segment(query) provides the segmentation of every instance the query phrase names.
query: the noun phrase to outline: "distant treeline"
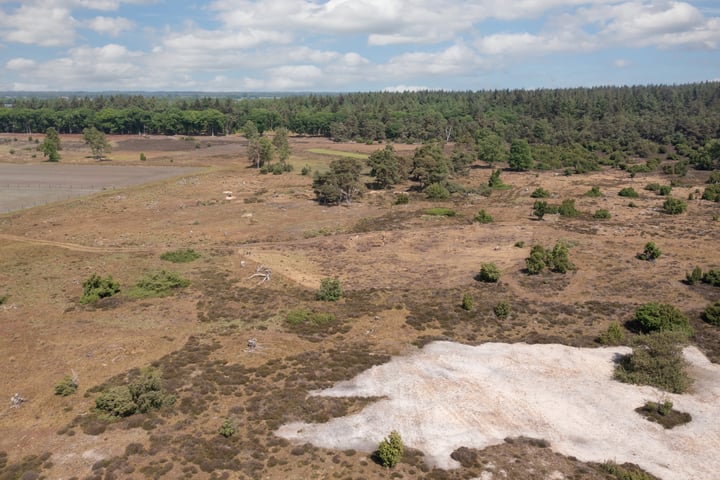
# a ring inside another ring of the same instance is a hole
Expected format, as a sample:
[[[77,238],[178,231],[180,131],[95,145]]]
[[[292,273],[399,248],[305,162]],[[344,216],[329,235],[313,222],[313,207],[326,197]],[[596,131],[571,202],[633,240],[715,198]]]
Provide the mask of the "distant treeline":
[[[474,145],[481,156],[483,146],[499,144],[507,147],[513,140],[524,139],[531,145],[538,166],[551,168],[568,162],[557,156],[586,157],[613,156],[612,163],[622,162],[625,157],[650,158],[659,151],[689,159],[710,141],[720,136],[720,82],[709,82],[674,86],[597,87],[593,88],[459,92],[428,91],[397,93],[308,94],[273,98],[204,97],[195,99],[126,94],[46,98],[35,97],[13,98],[0,108],[0,131],[15,133],[41,133],[51,126],[61,133],[78,133],[91,126],[110,134],[217,135],[237,133],[250,120],[260,133],[283,126],[295,134],[325,136],[340,141],[382,142],[387,140],[412,143],[439,140]]]

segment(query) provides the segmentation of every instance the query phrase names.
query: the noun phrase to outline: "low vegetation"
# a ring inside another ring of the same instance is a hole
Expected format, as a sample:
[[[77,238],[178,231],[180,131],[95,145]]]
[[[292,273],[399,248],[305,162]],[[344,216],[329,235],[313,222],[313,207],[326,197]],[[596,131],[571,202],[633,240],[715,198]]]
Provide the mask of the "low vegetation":
[[[688,336],[693,335],[693,329],[690,324],[688,318],[678,309],[672,305],[663,303],[650,302],[638,307],[635,314],[635,319],[641,330],[645,333],[669,331],[680,332]]]
[[[720,300],[714,303],[707,306],[704,310],[702,316],[703,320],[711,325],[720,326]]]
[[[616,322],[611,322],[606,331],[602,333],[598,339],[598,342],[604,345],[613,346],[621,345],[625,343],[625,334],[623,328]]]
[[[162,297],[170,295],[181,289],[190,285],[190,281],[184,278],[175,272],[162,270],[151,272],[142,277],[132,289],[127,294],[133,298],[139,298]]]
[[[478,223],[485,224],[491,223],[494,221],[493,216],[489,214],[488,214],[484,209],[479,212],[475,216],[473,220]]]
[[[660,424],[666,429],[671,429],[676,426],[688,423],[692,420],[691,414],[685,412],[681,412],[673,409],[673,403],[667,399],[661,402],[656,402],[648,401],[643,406],[636,409],[636,411],[650,421]]]
[[[637,256],[638,259],[648,261],[653,261],[660,257],[662,252],[656,245],[653,241],[646,243],[643,252],[639,253]]]
[[[343,295],[343,291],[340,280],[336,278],[323,278],[319,289],[316,295],[317,300],[324,301],[337,301],[341,299]]]
[[[597,209],[593,215],[593,218],[598,219],[610,219],[611,215],[609,211],[605,209]]]
[[[226,438],[232,437],[235,433],[235,427],[232,421],[226,418],[223,423],[219,429],[218,433],[222,436]]]
[[[668,197],[664,202],[662,207],[664,212],[668,214],[673,215],[681,214],[685,212],[687,208],[687,204],[684,200],[672,197]]]
[[[379,462],[383,467],[390,468],[395,467],[402,459],[404,451],[404,447],[402,439],[400,435],[397,431],[392,431],[388,436],[379,443],[376,455]]]
[[[506,301],[501,301],[495,305],[493,309],[493,313],[498,319],[502,320],[506,319],[509,315],[511,311],[511,305]]]
[[[639,194],[631,187],[625,187],[620,190],[618,195],[623,197],[634,198],[638,198]]]
[[[97,411],[111,418],[126,417],[138,413],[145,413],[163,406],[174,404],[175,396],[165,394],[163,389],[161,372],[154,368],[146,368],[140,374],[126,385],[113,386],[108,388],[96,398],[95,403]]]
[[[482,263],[480,271],[475,278],[478,281],[489,283],[495,283],[499,281],[500,275],[500,271],[498,267],[493,263]]]
[[[541,187],[540,187],[536,189],[529,195],[533,198],[546,198],[550,197],[550,192]]]
[[[181,249],[163,253],[160,258],[163,260],[168,261],[174,263],[188,263],[198,259],[201,255],[195,251],[191,249]]]
[[[474,304],[474,300],[471,294],[467,293],[464,293],[462,299],[461,304],[461,308],[466,311],[471,311],[473,308]]]
[[[640,336],[635,340],[632,353],[622,357],[616,366],[614,375],[617,380],[627,383],[652,386],[673,393],[685,393],[693,383],[686,371],[686,363],[682,355],[682,348],[686,342],[686,336],[681,333],[670,331],[660,331]]]
[[[120,292],[120,286],[118,282],[114,281],[110,275],[104,278],[94,273],[83,282],[83,292],[80,298],[80,303],[84,304],[88,304],[96,302],[102,298],[110,297]]]
[[[56,383],[54,389],[55,395],[62,396],[68,396],[73,394],[77,391],[78,387],[78,382],[76,377],[68,375],[66,375],[63,379]]]
[[[546,250],[542,245],[534,245],[531,250],[530,255],[525,261],[528,274],[538,274],[547,268],[550,272],[562,273],[566,273],[576,268],[569,258],[569,250],[568,245],[564,242],[560,241],[555,244],[552,250]]]
[[[441,207],[436,207],[434,208],[427,209],[423,212],[427,215],[432,216],[440,216],[453,217],[457,214],[455,211],[449,208]]]
[[[597,186],[593,186],[589,191],[585,193],[585,196],[589,197],[594,198],[602,197],[603,195],[599,187]]]

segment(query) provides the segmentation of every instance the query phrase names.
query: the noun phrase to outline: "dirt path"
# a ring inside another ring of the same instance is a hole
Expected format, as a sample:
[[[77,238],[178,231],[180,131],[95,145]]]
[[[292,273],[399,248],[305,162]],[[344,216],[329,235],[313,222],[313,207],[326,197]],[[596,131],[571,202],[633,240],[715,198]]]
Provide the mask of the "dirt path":
[[[13,242],[28,243],[40,245],[52,246],[78,252],[93,253],[117,253],[136,252],[151,253],[161,250],[157,248],[141,247],[96,247],[70,243],[38,239],[21,236],[0,233],[0,240],[4,240]]]

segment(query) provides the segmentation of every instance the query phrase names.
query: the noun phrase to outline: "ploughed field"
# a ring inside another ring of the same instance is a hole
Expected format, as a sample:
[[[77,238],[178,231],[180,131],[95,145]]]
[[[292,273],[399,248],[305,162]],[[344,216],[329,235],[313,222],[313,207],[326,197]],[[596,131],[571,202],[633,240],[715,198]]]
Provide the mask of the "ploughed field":
[[[3,183],[13,169],[38,169],[33,195],[42,196],[47,181],[68,186],[90,172],[91,182],[114,180],[85,195],[0,215],[0,347],[5,365],[0,371],[6,402],[0,414],[0,476],[32,471],[49,478],[388,478],[615,478],[597,464],[614,458],[594,460],[561,453],[559,446],[573,440],[552,434],[544,441],[516,436],[480,449],[468,445],[448,461],[435,458],[443,448],[409,449],[392,474],[375,462],[367,449],[278,435],[288,425],[319,423],[357,415],[383,399],[310,394],[353,378],[396,357],[410,358],[435,339],[470,344],[525,342],[595,348],[611,322],[630,322],[638,305],[653,301],[673,304],[688,316],[696,331],[693,344],[712,361],[720,359],[719,329],[699,320],[705,306],[720,299],[718,287],[684,284],[685,274],[697,265],[704,269],[720,267],[718,204],[699,199],[707,173],[692,171],[673,186],[672,195],[683,200],[694,194],[684,215],[662,213],[663,198],[643,188],[648,183],[669,184],[671,178],[658,173],[630,175],[617,169],[567,177],[559,172],[502,172],[502,181],[511,187],[485,195],[462,194],[445,201],[430,201],[406,184],[387,191],[368,191],[349,206],[318,205],[312,189],[312,172],[325,170],[332,159],[348,154],[367,155],[383,145],[345,144],[314,138],[291,138],[293,172],[262,175],[248,164],[243,137],[110,137],[113,148],[106,161],[95,162],[78,136],[64,136],[60,164],[44,164],[31,140],[4,135],[0,148],[0,201],[8,202]],[[123,384],[148,366],[161,371],[164,391],[175,399],[158,409],[111,421],[95,414],[95,400],[105,386]],[[527,275],[524,264],[532,245],[552,246],[564,240],[577,271]],[[162,269],[189,279],[190,285],[160,298],[132,294],[139,278]],[[533,217],[531,192],[540,187],[550,192],[549,204],[574,198],[579,217]],[[117,280],[121,292],[94,304],[80,304],[84,281],[94,273]],[[339,302],[322,302],[315,296],[323,278],[339,278],[345,294]],[[467,176],[454,180],[467,187],[486,186],[492,170],[478,161]],[[201,256],[190,263],[173,263],[159,258],[165,252],[191,248]],[[502,274],[497,284],[476,281],[481,264],[493,262]],[[75,372],[79,391],[69,396],[55,395],[54,385]],[[647,242],[654,241],[663,254],[653,263],[636,258]],[[687,458],[711,458],[718,439],[710,437]],[[447,408],[451,425],[468,423],[462,409]],[[510,315],[499,320],[493,309],[502,300],[510,305]],[[226,419],[234,426],[234,434],[226,438],[218,433]],[[493,223],[472,222],[481,209],[492,215]],[[434,206],[452,209],[455,216],[427,214]],[[641,197],[620,197],[617,192],[632,185]],[[378,441],[395,428],[389,414],[386,431],[374,432]],[[410,156],[417,145],[396,145],[398,153]],[[17,409],[8,406],[15,392],[26,400]],[[474,298],[469,312],[460,306],[464,294]],[[598,208],[610,212],[609,220],[592,218]],[[395,204],[399,191],[409,193],[408,204]],[[599,187],[602,197],[585,196],[592,187]],[[261,266],[271,270],[269,281],[259,274]]]

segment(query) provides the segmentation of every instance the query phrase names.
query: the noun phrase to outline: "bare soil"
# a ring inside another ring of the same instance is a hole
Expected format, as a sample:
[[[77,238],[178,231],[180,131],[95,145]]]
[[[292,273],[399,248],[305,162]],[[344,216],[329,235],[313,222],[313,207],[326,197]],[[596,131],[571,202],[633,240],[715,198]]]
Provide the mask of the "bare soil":
[[[692,199],[685,214],[675,217],[661,213],[662,198],[642,189],[646,183],[670,183],[666,176],[608,170],[576,177],[550,172],[503,172],[502,180],[513,188],[486,195],[463,195],[446,202],[431,202],[411,191],[409,205],[394,205],[396,191],[407,191],[409,184],[384,192],[370,191],[350,206],[328,207],[315,203],[310,176],[299,175],[303,166],[323,170],[333,157],[308,151],[316,148],[368,154],[383,145],[340,144],[317,138],[292,138],[292,174],[262,175],[248,164],[242,137],[179,138],[112,137],[113,152],[98,166],[78,136],[63,137],[62,167],[196,167],[196,171],[0,215],[0,299],[0,349],[6,362],[0,376],[7,402],[0,413],[1,472],[34,471],[48,478],[388,478],[367,452],[296,444],[273,433],[290,422],[320,423],[359,412],[375,399],[313,397],[310,392],[332,386],[438,338],[473,345],[495,342],[551,343],[589,348],[612,321],[629,322],[637,305],[650,301],[673,303],[689,316],[697,331],[694,343],[713,362],[720,360],[720,332],[699,319],[704,306],[720,299],[720,288],[684,285],[685,273],[695,266],[720,268],[718,204]],[[593,463],[552,450],[525,442],[506,442],[491,447],[471,448],[476,462],[445,471],[424,452],[411,451],[393,474],[406,478],[488,478],[485,471],[504,472],[518,478],[611,478]],[[121,383],[129,371],[153,364],[162,369],[167,390],[178,397],[174,407],[109,423],[94,418],[95,386]],[[175,296],[135,301],[124,294],[144,273],[161,268],[175,270],[191,280],[191,286]],[[522,270],[532,244],[552,245],[559,240],[567,241],[576,272],[530,276]],[[44,167],[33,140],[0,134],[0,163]],[[541,186],[552,193],[551,203],[574,198],[581,217],[533,219],[531,191]],[[121,283],[122,293],[91,307],[78,304],[83,280],[92,274],[111,275]],[[334,323],[291,327],[284,322],[288,311],[300,308],[335,315]],[[346,293],[339,303],[317,302],[314,292],[324,277],[339,277]],[[53,385],[73,370],[79,374],[80,392],[70,397],[54,396]],[[161,252],[192,247],[202,258],[186,265],[160,261]],[[691,171],[672,192],[681,199],[703,187],[704,173]],[[481,284],[473,278],[485,262],[495,262],[502,272],[499,284]],[[485,185],[492,171],[479,163],[461,182],[470,187]],[[636,259],[647,241],[654,241],[663,253],[654,263]],[[496,320],[492,309],[499,300],[509,301],[512,314],[505,320]],[[449,219],[424,214],[435,205],[454,209],[459,214]],[[236,423],[236,434],[227,440],[216,433],[226,418]],[[259,264],[273,269],[269,283],[249,278]],[[631,208],[618,191],[632,185],[641,195]],[[473,224],[472,217],[482,208],[495,217],[493,224]],[[470,313],[459,307],[464,292],[473,295],[475,307]],[[610,210],[611,220],[594,220],[591,213],[600,208]],[[14,392],[28,400],[18,408],[8,408]],[[693,455],[710,457],[714,448],[706,443]],[[583,196],[593,186],[601,187],[602,199]],[[409,155],[416,146],[398,144],[397,149]],[[245,348],[249,338],[257,338],[257,349]]]

